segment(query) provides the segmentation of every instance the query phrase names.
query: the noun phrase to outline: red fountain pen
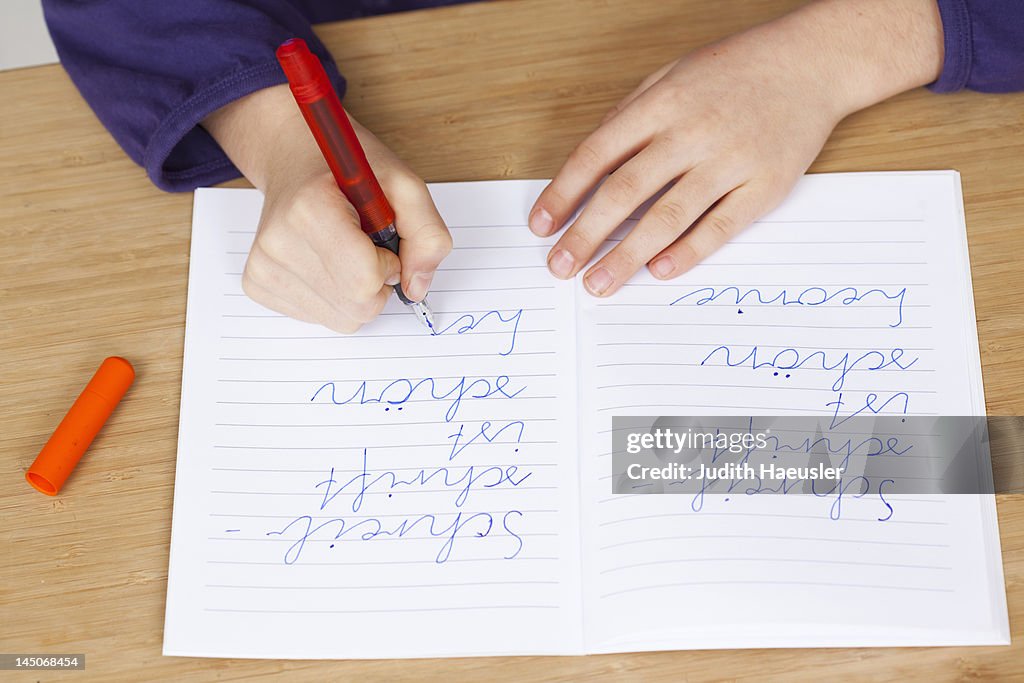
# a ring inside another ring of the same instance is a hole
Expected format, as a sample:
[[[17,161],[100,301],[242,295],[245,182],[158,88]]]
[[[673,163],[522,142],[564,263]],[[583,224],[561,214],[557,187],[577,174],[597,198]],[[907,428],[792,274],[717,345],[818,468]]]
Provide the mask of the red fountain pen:
[[[395,214],[370,166],[344,109],[321,63],[310,51],[303,39],[293,38],[283,43],[276,51],[277,58],[287,78],[293,95],[342,192],[358,212],[362,229],[378,247],[386,248],[397,255],[400,240],[395,224]],[[394,289],[399,299],[413,310],[420,322],[433,331],[433,316],[426,301],[414,302],[405,295],[399,284]]]

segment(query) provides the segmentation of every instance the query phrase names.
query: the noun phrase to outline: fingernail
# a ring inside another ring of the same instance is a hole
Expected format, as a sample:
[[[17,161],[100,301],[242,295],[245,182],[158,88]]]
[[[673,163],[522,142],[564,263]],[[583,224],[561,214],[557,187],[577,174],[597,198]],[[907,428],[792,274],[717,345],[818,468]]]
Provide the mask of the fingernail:
[[[614,280],[606,268],[600,267],[594,270],[586,276],[585,283],[589,291],[596,295],[601,295],[612,285]]]
[[[415,301],[421,301],[426,296],[433,277],[433,273],[416,273],[410,280],[408,288],[405,293],[411,299]]]
[[[572,274],[574,267],[574,261],[573,257],[567,250],[559,248],[553,252],[548,261],[549,270],[557,277],[564,279],[569,278]]]
[[[390,276],[386,279],[384,284],[392,286],[396,285],[400,283],[400,274],[395,274]]]
[[[675,269],[675,263],[673,258],[669,254],[656,259],[650,265],[650,270],[656,277],[663,278],[669,277]]]
[[[539,236],[547,236],[553,232],[554,228],[554,224],[553,217],[545,209],[538,207],[532,214],[529,219],[529,227],[532,232]]]

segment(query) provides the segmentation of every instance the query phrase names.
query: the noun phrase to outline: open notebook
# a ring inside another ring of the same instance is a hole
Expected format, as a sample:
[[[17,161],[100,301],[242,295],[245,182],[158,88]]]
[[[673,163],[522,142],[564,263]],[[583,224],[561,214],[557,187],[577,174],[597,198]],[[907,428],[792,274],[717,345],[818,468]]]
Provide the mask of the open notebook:
[[[610,300],[591,299],[577,283],[555,281],[545,269],[549,240],[538,240],[524,226],[542,180],[438,184],[430,187],[456,246],[436,276],[430,297],[440,333],[431,337],[397,301],[355,336],[345,337],[264,310],[243,295],[239,281],[263,200],[256,190],[213,189],[196,192],[164,652],[170,655],[294,658],[375,658],[510,654],[563,654],[685,648],[989,644],[1009,641],[995,505],[991,496],[928,496],[896,501],[885,522],[876,501],[847,500],[839,520],[829,515],[829,500],[808,496],[741,496],[710,498],[696,511],[686,495],[611,495],[610,434],[612,415],[832,413],[834,373],[809,367],[781,375],[748,364],[700,363],[712,349],[795,348],[832,354],[901,347],[920,359],[911,369],[852,370],[845,377],[844,404],[851,410],[870,393],[906,392],[909,414],[983,415],[984,404],[959,177],[953,172],[818,175],[804,178],[786,203],[682,279],[659,283],[644,272]],[[889,294],[813,306],[777,305],[768,294],[809,288],[879,290]],[[729,301],[729,286],[760,289],[768,303]],[[726,292],[703,306],[693,291]]]

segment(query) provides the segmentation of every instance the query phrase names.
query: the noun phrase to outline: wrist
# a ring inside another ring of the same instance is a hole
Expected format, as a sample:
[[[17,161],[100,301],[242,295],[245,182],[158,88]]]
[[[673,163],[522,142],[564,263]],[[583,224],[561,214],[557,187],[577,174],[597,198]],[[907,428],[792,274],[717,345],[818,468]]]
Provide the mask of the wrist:
[[[790,45],[800,56],[795,68],[811,68],[815,74],[814,86],[824,91],[834,104],[839,119],[905,91],[933,82],[941,73],[944,55],[943,30],[936,0],[819,0],[764,27],[781,33],[779,45]]]
[[[201,124],[212,136],[235,165],[252,184],[265,193],[281,182],[328,169],[315,143],[287,85],[278,85],[252,93],[221,108],[204,119]]]

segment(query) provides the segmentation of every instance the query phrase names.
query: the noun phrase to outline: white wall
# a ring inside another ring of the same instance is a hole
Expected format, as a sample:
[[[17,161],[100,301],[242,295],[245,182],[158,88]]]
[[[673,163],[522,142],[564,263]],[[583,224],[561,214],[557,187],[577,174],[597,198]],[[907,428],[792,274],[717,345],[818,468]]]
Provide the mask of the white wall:
[[[58,62],[58,58],[44,23],[40,0],[0,0],[0,70],[3,70]]]

